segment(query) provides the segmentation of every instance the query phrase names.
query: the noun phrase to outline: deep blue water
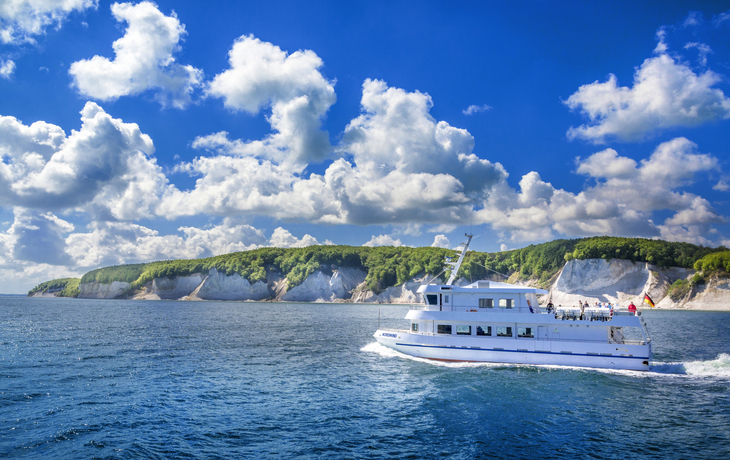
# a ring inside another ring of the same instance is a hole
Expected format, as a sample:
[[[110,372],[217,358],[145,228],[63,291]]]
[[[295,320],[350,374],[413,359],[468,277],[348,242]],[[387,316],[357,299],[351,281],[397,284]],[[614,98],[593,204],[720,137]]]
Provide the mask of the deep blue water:
[[[656,372],[602,371],[570,368],[434,363],[400,356],[374,343],[379,308],[383,327],[405,327],[406,306],[211,302],[174,302],[5,298],[0,300],[0,458],[403,458],[506,459],[599,458],[603,459],[730,458],[730,313],[644,311],[654,341]]]

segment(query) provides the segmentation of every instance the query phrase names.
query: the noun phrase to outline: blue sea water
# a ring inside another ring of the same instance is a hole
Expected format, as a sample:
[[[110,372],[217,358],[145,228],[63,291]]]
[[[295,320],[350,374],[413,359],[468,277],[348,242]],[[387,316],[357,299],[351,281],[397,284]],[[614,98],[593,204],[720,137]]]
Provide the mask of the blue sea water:
[[[405,357],[376,344],[372,336],[380,320],[383,327],[404,327],[407,307],[382,305],[84,300],[80,299],[0,298],[0,458],[92,458],[115,459],[162,458],[327,458],[470,459],[475,458],[730,459],[730,312],[644,311],[655,348],[654,372],[602,371],[588,369],[484,364],[446,364]]]

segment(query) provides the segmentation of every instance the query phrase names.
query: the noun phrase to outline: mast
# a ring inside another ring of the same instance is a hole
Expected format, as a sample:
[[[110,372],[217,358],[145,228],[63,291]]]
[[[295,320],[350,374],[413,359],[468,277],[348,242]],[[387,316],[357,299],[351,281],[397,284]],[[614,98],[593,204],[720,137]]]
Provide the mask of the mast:
[[[465,243],[461,243],[458,245],[463,246],[462,251],[458,258],[457,262],[452,262],[447,259],[447,265],[452,265],[452,271],[446,285],[452,285],[457,275],[459,269],[467,252],[468,248],[473,236],[472,234],[464,234],[468,238]]]

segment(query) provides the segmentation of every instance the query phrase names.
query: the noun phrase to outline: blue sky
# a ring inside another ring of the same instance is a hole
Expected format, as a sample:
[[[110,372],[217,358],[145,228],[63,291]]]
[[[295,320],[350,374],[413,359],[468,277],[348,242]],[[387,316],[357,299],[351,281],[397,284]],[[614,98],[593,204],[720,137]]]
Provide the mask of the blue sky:
[[[167,259],[201,257],[266,246],[292,247],[313,244],[456,246],[466,231],[476,234],[473,249],[496,251],[562,238],[607,235],[647,237],[714,246],[730,244],[730,136],[730,10],[725,2],[347,2],[158,2],[118,3],[90,0],[4,0],[0,10],[0,293],[22,292],[47,279],[79,275],[99,266]]]

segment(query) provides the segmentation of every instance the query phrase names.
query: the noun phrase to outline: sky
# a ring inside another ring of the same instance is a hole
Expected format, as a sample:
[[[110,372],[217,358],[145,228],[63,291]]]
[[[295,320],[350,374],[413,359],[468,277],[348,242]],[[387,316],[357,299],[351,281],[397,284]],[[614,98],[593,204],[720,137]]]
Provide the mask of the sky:
[[[324,244],[456,247],[471,232],[475,251],[497,252],[558,239],[605,235],[664,239],[715,247],[730,246],[730,11],[728,2],[677,1],[655,2],[515,1],[505,2],[361,1],[207,1],[110,2],[99,0],[0,0],[0,293],[23,293],[44,280],[80,275],[98,267],[161,260],[204,257],[263,247],[297,247]]]

